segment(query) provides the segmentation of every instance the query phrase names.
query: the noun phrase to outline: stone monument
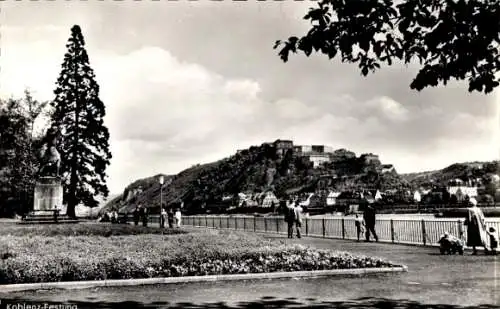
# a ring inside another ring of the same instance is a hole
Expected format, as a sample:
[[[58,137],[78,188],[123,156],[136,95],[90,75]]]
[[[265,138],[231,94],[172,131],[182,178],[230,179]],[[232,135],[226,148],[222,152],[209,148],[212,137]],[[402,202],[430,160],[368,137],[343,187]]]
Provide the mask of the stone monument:
[[[34,201],[34,205],[33,209],[35,214],[41,214],[45,212],[53,213],[56,209],[61,210],[63,203],[63,189],[59,173],[61,158],[56,146],[57,146],[58,132],[53,129],[49,129],[46,136],[45,141],[40,154],[40,169],[38,173],[38,178],[35,184]]]
[[[40,168],[37,175],[37,179],[35,183],[33,211],[28,214],[24,223],[66,223],[60,221],[66,221],[69,223],[77,222],[77,220],[70,220],[60,211],[63,210],[63,188],[61,178],[59,173],[60,171],[61,157],[56,147],[57,146],[58,132],[53,129],[49,129],[45,138],[44,144],[40,153]]]
[[[49,177],[40,177],[37,181],[35,185],[34,199],[34,203],[33,210],[34,214],[53,214],[55,209],[61,210],[63,203],[63,188],[60,179],[55,177]]]

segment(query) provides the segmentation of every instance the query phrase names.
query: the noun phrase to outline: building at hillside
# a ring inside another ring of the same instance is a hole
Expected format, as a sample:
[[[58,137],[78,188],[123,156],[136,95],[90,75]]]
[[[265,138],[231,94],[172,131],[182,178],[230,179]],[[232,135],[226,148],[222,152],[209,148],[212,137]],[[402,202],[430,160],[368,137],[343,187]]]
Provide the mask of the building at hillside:
[[[420,203],[422,199],[422,195],[419,191],[415,191],[413,195],[413,201],[417,203]]]
[[[274,193],[270,191],[269,191],[265,193],[265,196],[262,202],[262,207],[267,208],[273,207],[278,207],[279,205],[279,201]]]
[[[336,199],[339,197],[340,193],[341,192],[334,191],[330,191],[327,196],[326,203],[327,206],[332,206],[336,205]]]
[[[462,186],[450,186],[446,189],[450,195],[454,195],[458,198],[457,199],[459,202],[463,201],[466,197],[473,198],[479,197],[478,196],[478,188],[476,187]]]
[[[302,152],[302,146],[297,146],[296,144],[293,148],[293,152],[294,156],[301,156]]]
[[[331,157],[333,162],[342,161],[342,160],[356,158],[356,154],[354,152],[346,150],[347,149],[341,148],[343,149],[338,149],[332,152]]]
[[[312,163],[314,168],[318,168],[319,167],[326,162],[330,162],[330,158],[329,154],[324,154],[319,153],[319,154],[312,153],[308,155],[307,156]]]
[[[331,162],[334,151],[332,147],[323,145],[301,145],[299,146],[294,146],[293,148],[295,156],[299,156],[304,157],[309,159],[309,161],[313,163],[313,167],[317,168],[322,164],[326,162]]]
[[[389,173],[393,173],[396,172],[395,167],[391,164],[385,164],[381,166],[381,168],[380,172],[383,174]]]
[[[283,140],[277,139],[273,144],[276,150],[276,153],[279,155],[284,155],[288,150],[292,150],[292,152],[294,148],[293,141],[289,140]]]
[[[380,164],[380,161],[379,156],[371,153],[366,153],[368,154],[362,154],[360,157],[364,160],[365,164]]]
[[[317,153],[321,154],[325,152],[325,146],[323,145],[312,145],[311,148],[313,153]]]
[[[298,147],[302,148],[301,149],[301,153],[303,154],[306,154],[312,152],[312,146],[310,145],[302,145]]]

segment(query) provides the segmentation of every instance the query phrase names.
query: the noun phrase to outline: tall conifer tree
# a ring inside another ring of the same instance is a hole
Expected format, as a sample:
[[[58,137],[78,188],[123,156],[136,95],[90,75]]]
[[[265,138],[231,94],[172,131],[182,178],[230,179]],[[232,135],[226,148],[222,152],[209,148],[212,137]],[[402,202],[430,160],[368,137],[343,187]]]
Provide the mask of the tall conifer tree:
[[[95,197],[99,195],[106,197],[109,193],[106,183],[106,169],[111,158],[109,147],[109,133],[103,121],[105,114],[105,107],[99,96],[99,86],[95,79],[95,75],[89,64],[89,59],[85,47],[85,42],[79,25],[74,25],[71,30],[71,35],[66,45],[67,49],[62,66],[61,72],[56,84],[55,99],[52,103],[53,110],[52,119],[52,127],[58,130],[60,134],[58,149],[61,155],[61,168],[60,172],[64,182],[64,199],[67,204],[67,215],[75,217],[75,206],[81,203],[87,206],[94,207],[99,205]]]

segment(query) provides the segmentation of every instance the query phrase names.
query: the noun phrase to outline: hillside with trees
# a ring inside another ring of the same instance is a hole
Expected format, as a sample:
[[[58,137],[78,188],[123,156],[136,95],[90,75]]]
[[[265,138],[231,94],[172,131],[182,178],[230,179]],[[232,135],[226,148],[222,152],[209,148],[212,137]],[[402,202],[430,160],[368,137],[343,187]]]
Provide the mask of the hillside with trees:
[[[197,165],[187,169],[176,175],[166,176],[162,199],[165,205],[178,205],[184,201],[185,211],[202,212],[205,207],[220,204],[223,200],[235,205],[238,193],[257,193],[272,190],[280,199],[290,194],[315,191],[322,182],[327,189],[340,190],[356,189],[365,188],[385,190],[395,188],[408,187],[408,183],[399,177],[396,171],[386,172],[381,171],[383,166],[380,161],[367,162],[364,154],[358,157],[353,153],[344,149],[337,150],[335,160],[315,168],[307,157],[298,155],[291,149],[283,153],[278,152],[273,144],[265,143],[260,146],[253,146],[248,149],[242,150],[232,156],[209,164]],[[160,203],[160,192],[159,175],[135,181],[124,189],[123,194],[111,201],[101,210],[119,209],[123,212],[129,212],[140,204],[158,211]]]
[[[500,173],[500,161],[494,161],[492,162],[476,162],[456,163],[440,170],[406,174],[402,174],[401,178],[411,184],[412,188],[421,188],[419,187],[429,188],[433,186],[446,186],[450,181],[459,180],[465,183],[484,188],[486,194],[494,196],[498,185],[498,176]]]

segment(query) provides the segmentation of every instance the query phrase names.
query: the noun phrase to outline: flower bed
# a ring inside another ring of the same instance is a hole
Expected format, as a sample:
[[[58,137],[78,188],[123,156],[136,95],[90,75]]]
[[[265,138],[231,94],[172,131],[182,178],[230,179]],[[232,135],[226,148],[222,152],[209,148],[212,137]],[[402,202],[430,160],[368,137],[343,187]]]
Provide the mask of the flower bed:
[[[56,236],[52,237],[36,236],[30,237],[4,236],[0,237],[0,245],[4,246],[0,253],[0,284],[44,282],[117,279],[192,276],[314,270],[399,266],[390,262],[370,257],[357,257],[346,253],[312,249],[298,245],[288,245],[281,241],[267,240],[258,235],[240,232],[211,230],[200,233],[177,235],[149,235],[100,237],[76,236]]]

